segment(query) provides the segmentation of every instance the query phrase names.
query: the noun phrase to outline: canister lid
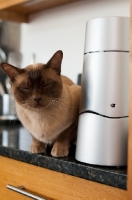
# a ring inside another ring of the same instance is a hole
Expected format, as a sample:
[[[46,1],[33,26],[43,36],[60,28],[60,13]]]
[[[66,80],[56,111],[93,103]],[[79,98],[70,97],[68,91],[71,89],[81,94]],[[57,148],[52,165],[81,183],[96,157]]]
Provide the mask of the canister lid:
[[[97,51],[129,51],[130,47],[130,36],[129,38],[130,30],[130,18],[128,17],[102,17],[104,18],[100,18],[92,19],[88,21],[86,26],[85,41],[85,46],[84,53],[92,52]]]

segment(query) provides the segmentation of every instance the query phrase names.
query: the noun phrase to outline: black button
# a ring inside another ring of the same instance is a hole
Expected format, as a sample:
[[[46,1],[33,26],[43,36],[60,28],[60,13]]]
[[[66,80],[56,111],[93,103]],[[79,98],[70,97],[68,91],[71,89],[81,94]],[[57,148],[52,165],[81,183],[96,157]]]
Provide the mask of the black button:
[[[114,108],[114,107],[117,105],[113,103],[114,104],[109,105]]]

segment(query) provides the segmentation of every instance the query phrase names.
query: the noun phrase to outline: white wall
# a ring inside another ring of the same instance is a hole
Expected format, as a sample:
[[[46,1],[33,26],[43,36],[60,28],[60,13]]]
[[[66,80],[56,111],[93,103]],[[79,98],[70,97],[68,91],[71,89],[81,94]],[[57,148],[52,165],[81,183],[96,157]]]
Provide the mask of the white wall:
[[[21,51],[23,55],[23,62],[22,67],[23,67],[29,64],[31,52],[36,54],[36,62],[46,63],[54,53],[58,50],[62,50],[64,54],[62,65],[62,74],[63,74],[69,77],[75,82],[77,81],[77,75],[82,72],[83,62],[84,42],[86,21],[92,18],[102,17],[107,16],[130,16],[130,12],[129,0],[83,0],[79,1],[65,5],[39,12],[31,15],[29,24],[22,24],[21,41]]]

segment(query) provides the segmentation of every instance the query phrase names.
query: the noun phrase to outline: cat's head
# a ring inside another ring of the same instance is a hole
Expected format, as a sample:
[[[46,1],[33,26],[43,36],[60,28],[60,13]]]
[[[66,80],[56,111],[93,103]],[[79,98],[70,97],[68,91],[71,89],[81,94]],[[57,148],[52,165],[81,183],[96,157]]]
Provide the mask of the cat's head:
[[[61,70],[61,64],[63,56],[63,55],[62,51],[57,51],[47,63],[48,64],[43,64],[39,63],[34,65],[30,65],[22,69],[18,68],[6,63],[2,63],[1,65],[3,69],[9,77],[11,81],[12,85],[12,90],[14,97],[17,102],[18,103],[26,108],[39,109],[49,106],[53,103],[53,101],[60,98],[62,94],[62,83],[60,74]]]

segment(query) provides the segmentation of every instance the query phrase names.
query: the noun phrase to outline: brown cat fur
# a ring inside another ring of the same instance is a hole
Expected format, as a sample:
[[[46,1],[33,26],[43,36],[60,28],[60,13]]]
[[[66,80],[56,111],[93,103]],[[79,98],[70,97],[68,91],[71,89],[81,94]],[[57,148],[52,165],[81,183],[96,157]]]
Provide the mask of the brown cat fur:
[[[72,140],[75,139],[77,127],[79,110],[80,90],[80,86],[75,85],[70,79],[64,76],[60,75],[61,69],[61,64],[63,56],[62,51],[57,51],[52,57],[47,64],[43,64],[39,63],[34,65],[30,65],[25,68],[21,69],[15,67],[6,63],[0,64],[9,77],[11,81],[12,85],[12,92],[15,98],[17,114],[19,118],[22,123],[30,133],[33,139],[33,142],[31,146],[31,152],[36,153],[41,153],[46,151],[47,144],[52,144],[53,146],[51,152],[52,156],[59,157],[67,156],[69,152],[69,147]]]

